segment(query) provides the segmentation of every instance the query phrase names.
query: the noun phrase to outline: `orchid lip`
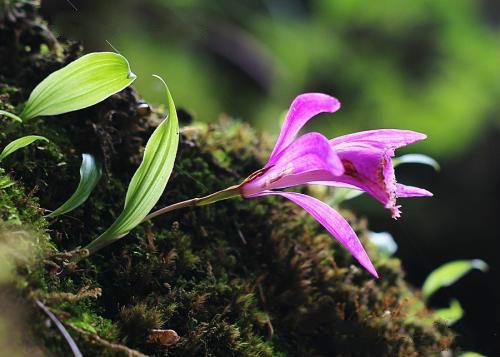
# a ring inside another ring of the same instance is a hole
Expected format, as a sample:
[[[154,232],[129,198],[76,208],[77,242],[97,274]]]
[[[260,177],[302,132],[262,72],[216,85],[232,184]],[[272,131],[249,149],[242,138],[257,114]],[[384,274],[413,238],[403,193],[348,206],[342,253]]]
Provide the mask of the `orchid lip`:
[[[315,93],[298,96],[292,104],[274,149],[265,167],[249,176],[240,186],[240,191],[243,197],[250,198],[269,195],[281,195],[293,201],[306,210],[348,249],[371,274],[378,276],[369,259],[356,236],[348,229],[338,213],[323,203],[311,197],[291,192],[276,191],[284,188],[314,183],[358,189],[366,192],[382,203],[390,211],[393,218],[397,219],[401,215],[400,206],[396,202],[397,197],[412,197],[433,195],[425,190],[397,183],[392,160],[394,151],[398,148],[426,138],[424,134],[407,130],[391,129],[370,130],[342,136],[328,140],[318,133],[309,133],[295,139],[296,135],[305,123],[318,113],[325,112],[335,112],[341,105],[335,98]],[[336,230],[331,224],[332,216],[344,229]]]

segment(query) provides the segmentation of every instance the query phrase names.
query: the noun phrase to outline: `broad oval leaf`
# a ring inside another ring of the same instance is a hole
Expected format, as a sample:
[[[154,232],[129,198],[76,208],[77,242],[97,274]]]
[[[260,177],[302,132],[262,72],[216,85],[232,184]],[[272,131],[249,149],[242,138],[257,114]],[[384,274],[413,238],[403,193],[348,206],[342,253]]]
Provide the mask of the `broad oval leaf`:
[[[407,154],[393,159],[393,163],[394,167],[398,166],[398,165],[411,163],[414,164],[422,164],[427,165],[432,167],[437,171],[441,170],[440,169],[440,165],[436,160],[429,156],[421,154]]]
[[[464,314],[464,311],[461,305],[458,300],[454,299],[451,303],[449,307],[436,310],[435,313],[439,319],[446,321],[447,325],[451,325],[453,324],[462,318]]]
[[[30,95],[21,117],[26,120],[38,116],[55,115],[85,108],[95,104],[118,92],[128,86],[135,80],[136,76],[131,72],[129,64],[125,57],[112,52],[97,52],[85,55],[46,77],[42,82],[37,85]]]
[[[166,84],[160,77],[154,76],[162,82],[166,90],[168,109],[167,118],[157,127],[148,141],[145,150],[143,160],[130,182],[126,196],[124,210],[112,225],[104,233],[89,244],[86,248],[92,253],[125,235],[139,224],[155,205],[164,191],[169,178],[171,174],[176,156],[179,139],[179,130],[177,114],[174,102]]]
[[[7,117],[13,120],[18,122],[22,122],[22,119],[16,115],[12,113],[2,110],[0,110],[0,115],[6,116]]]
[[[58,208],[46,217],[52,218],[69,212],[77,208],[85,202],[99,181],[102,175],[102,170],[101,166],[91,154],[82,154],[82,163],[80,169],[80,181],[75,191],[67,201],[65,202]]]
[[[42,136],[30,135],[32,136],[28,136],[22,137],[13,141],[6,146],[0,154],[0,161],[1,161],[16,151],[29,145],[35,141],[40,140],[49,141],[48,139]]]
[[[423,285],[422,291],[424,299],[428,299],[433,294],[440,288],[450,286],[461,278],[470,271],[474,269],[480,270],[484,272],[488,269],[488,265],[483,261],[479,259],[474,259],[472,260],[460,260],[449,262],[439,267],[429,274]]]

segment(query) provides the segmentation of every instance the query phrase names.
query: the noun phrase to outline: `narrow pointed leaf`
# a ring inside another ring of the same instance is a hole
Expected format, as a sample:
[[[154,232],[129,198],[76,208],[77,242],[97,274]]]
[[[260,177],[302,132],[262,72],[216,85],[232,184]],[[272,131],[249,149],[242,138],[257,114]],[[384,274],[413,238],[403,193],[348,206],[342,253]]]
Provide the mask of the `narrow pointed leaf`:
[[[398,165],[411,163],[414,164],[422,164],[427,165],[433,167],[436,171],[440,171],[440,166],[438,162],[434,159],[426,155],[420,154],[409,154],[394,158],[393,159],[393,163],[394,167],[398,166]]]
[[[34,88],[20,117],[26,120],[38,116],[55,115],[85,108],[98,103],[128,86],[135,80],[136,76],[131,72],[129,64],[125,57],[112,52],[98,52],[88,54],[76,60],[59,70],[51,74]]]
[[[25,147],[29,145],[35,141],[40,140],[49,141],[48,139],[42,136],[30,135],[32,136],[28,136],[22,137],[13,141],[6,146],[0,154],[0,161],[3,161],[2,160],[16,151]]]
[[[447,325],[451,325],[453,324],[462,318],[464,314],[464,311],[461,305],[458,300],[454,299],[451,303],[449,307],[436,310],[435,313],[439,319],[446,321]]]
[[[486,356],[476,352],[471,351],[467,351],[459,355],[458,357],[486,357]]]
[[[165,85],[168,108],[168,116],[156,129],[148,141],[145,149],[143,161],[135,173],[129,185],[126,197],[124,210],[112,225],[105,232],[86,247],[91,253],[109,244],[125,235],[139,224],[154,206],[162,195],[172,171],[177,151],[179,136],[178,120],[174,103],[168,88],[163,80],[155,75]]]
[[[0,115],[6,116],[7,117],[13,120],[18,122],[22,122],[22,119],[16,115],[12,113],[2,110],[0,110]]]
[[[423,285],[422,292],[425,299],[429,299],[438,289],[452,285],[470,271],[474,269],[480,270],[484,272],[488,269],[488,265],[484,261],[477,259],[472,260],[460,260],[447,263],[439,267],[429,274]]]
[[[102,175],[102,168],[93,156],[89,154],[82,154],[82,163],[80,169],[80,182],[75,191],[67,201],[54,211],[46,216],[52,218],[67,213],[74,210],[85,202],[99,181]]]

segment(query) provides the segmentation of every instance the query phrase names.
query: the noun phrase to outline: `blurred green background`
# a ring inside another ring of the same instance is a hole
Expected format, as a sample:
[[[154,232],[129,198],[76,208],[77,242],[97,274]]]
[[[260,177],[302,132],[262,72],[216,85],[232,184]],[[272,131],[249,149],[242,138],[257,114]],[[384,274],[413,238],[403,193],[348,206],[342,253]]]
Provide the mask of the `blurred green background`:
[[[178,104],[189,109],[199,120],[212,121],[222,112],[241,118],[271,132],[279,131],[279,118],[296,94],[307,91],[323,91],[337,96],[343,104],[342,110],[333,116],[313,122],[331,136],[352,131],[383,127],[409,128],[427,133],[431,139],[420,149],[438,156],[455,154],[466,147],[485,121],[493,119],[500,107],[500,33],[494,18],[489,18],[488,2],[473,0],[423,0],[417,1],[383,0],[375,2],[356,0],[253,0],[233,1],[179,0],[69,1],[46,1],[62,34],[81,40],[88,49],[109,50],[108,41],[129,59],[138,78],[135,84],[140,93],[149,101],[161,103],[162,93],[149,76],[154,72],[166,77]],[[490,6],[499,2],[492,0]]]
[[[430,302],[436,306],[445,306],[453,296],[459,299],[465,309],[466,317],[454,326],[459,335],[459,342],[464,348],[500,356],[500,262],[500,228],[496,223],[500,214],[500,162],[497,156],[500,146],[500,0],[381,0],[377,1],[361,0],[126,0],[118,1],[76,0],[51,0],[42,2],[44,10],[58,36],[81,41],[87,51],[112,49],[106,40],[129,59],[138,79],[134,85],[145,99],[153,103],[163,103],[163,91],[150,74],[159,74],[166,78],[178,106],[190,111],[198,121],[214,122],[223,112],[272,133],[279,132],[280,118],[295,96],[305,91],[317,91],[332,94],[342,102],[342,109],[333,115],[323,115],[310,123],[310,129],[317,129],[331,136],[362,130],[391,127],[417,130],[427,134],[429,139],[410,147],[409,151],[430,154],[442,163],[442,172],[438,174],[427,168],[403,167],[397,171],[400,181],[428,188],[436,194],[433,199],[404,201],[404,218],[394,223],[375,201],[366,198],[355,199],[351,205],[358,214],[368,216],[372,230],[387,230],[394,234],[399,246],[399,255],[411,281],[419,287],[429,271],[451,259],[482,258],[492,266],[488,274],[474,273]]]

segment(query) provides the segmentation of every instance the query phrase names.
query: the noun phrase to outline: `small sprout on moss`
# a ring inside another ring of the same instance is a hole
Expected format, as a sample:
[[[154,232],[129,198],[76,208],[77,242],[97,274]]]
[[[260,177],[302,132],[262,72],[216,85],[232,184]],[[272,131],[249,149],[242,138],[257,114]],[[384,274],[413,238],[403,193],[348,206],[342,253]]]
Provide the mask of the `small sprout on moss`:
[[[439,267],[429,274],[423,285],[422,290],[424,300],[428,301],[433,294],[442,287],[446,287],[453,284],[473,269],[477,269],[484,272],[488,270],[488,265],[483,261],[479,259],[475,259],[471,260],[462,260],[449,262]],[[442,308],[435,311],[437,317],[442,320],[446,321],[447,325],[452,325],[463,317],[464,312],[458,300],[454,299],[447,308]]]
[[[52,218],[72,211],[84,203],[87,199],[99,181],[102,175],[102,170],[101,166],[91,154],[82,154],[82,163],[80,169],[80,181],[76,190],[67,201],[46,217]]]
[[[128,86],[137,78],[131,71],[129,64],[125,57],[112,52],[97,52],[88,54],[76,60],[59,70],[51,74],[34,88],[20,117],[26,120],[38,116],[55,115],[82,109],[98,103]]]
[[[93,324],[94,320],[93,322],[92,316],[85,312],[80,316],[78,317],[73,317],[67,320],[67,322],[77,327],[89,332],[93,333],[97,333],[97,330]]]
[[[445,308],[437,309],[435,313],[439,319],[446,321],[447,326],[448,325],[452,325],[453,324],[462,318],[464,314],[464,311],[461,305],[458,300],[454,299],[451,302],[449,307]]]
[[[22,137],[13,141],[6,146],[0,154],[0,161],[1,161],[16,151],[25,147],[38,140],[42,140],[47,142],[50,141],[46,138],[42,136],[31,135],[29,136]]]
[[[0,179],[0,189],[5,189],[14,185],[15,183],[15,181],[11,180],[9,177],[5,176],[1,176]]]
[[[479,259],[474,259],[472,260],[460,260],[449,262],[439,267],[430,273],[423,285],[422,290],[424,299],[427,300],[440,288],[449,286],[453,284],[472,270],[475,269],[485,272],[488,270],[488,265],[483,261]]]

